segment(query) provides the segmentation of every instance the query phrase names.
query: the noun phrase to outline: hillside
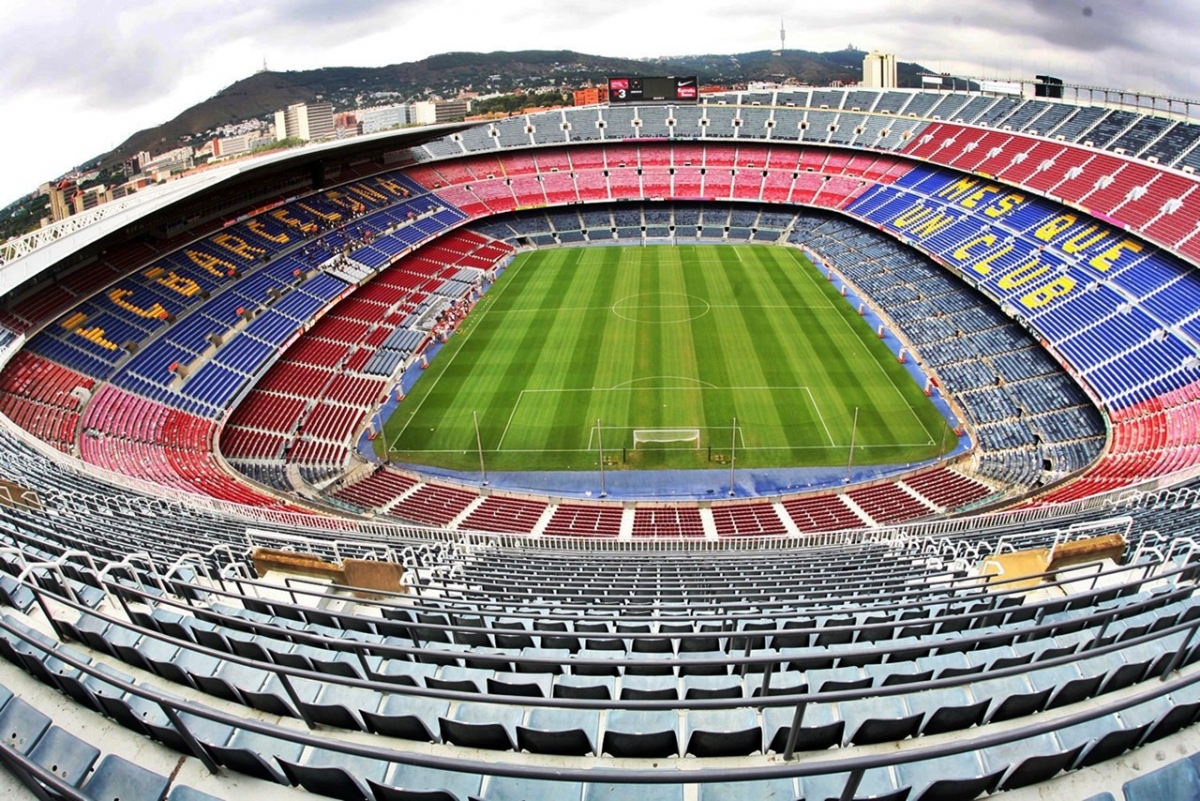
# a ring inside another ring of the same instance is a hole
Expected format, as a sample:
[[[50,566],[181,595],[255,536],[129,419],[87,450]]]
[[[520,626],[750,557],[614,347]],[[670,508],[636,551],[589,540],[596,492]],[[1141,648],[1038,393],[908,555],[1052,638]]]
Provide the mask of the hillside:
[[[816,85],[859,80],[864,52],[850,49],[825,54],[790,50],[779,56],[767,51],[730,55],[702,55],[636,60],[582,54],[571,51],[534,51],[442,54],[418,61],[379,67],[337,67],[291,72],[261,72],[235,83],[158,127],[137,132],[113,151],[96,159],[105,166],[145,149],[157,153],[175,147],[180,141],[222,125],[250,118],[262,118],[291,103],[328,100],[338,109],[383,102],[410,101],[437,95],[451,98],[465,89],[487,94],[546,86],[573,87],[617,73],[698,75],[702,83],[735,84],[759,80],[790,80]],[[920,65],[900,64],[899,69],[902,86],[919,86]]]

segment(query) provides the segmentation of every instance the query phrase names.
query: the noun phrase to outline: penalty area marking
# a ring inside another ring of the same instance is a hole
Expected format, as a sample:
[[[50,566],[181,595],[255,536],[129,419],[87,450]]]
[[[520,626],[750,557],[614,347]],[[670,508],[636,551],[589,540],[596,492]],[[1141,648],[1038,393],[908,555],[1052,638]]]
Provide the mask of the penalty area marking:
[[[616,392],[655,391],[699,391],[712,390],[736,392],[741,391],[803,391],[808,395],[810,403],[818,418],[829,442],[829,446],[815,446],[822,448],[846,447],[837,445],[811,390],[807,385],[795,386],[754,386],[720,387],[697,379],[675,376],[652,376],[641,379],[635,379],[607,388],[584,388],[524,389],[519,392],[496,447],[489,452],[537,452],[518,448],[505,449],[504,444],[519,408],[526,395]],[[690,386],[632,386],[639,382],[663,379],[695,382]],[[639,427],[635,424],[620,426],[603,426],[602,430],[627,430]],[[757,449],[770,449],[774,447],[750,448],[744,445],[744,428],[739,425],[738,431],[743,443],[740,447],[750,450]],[[702,430],[728,430],[730,426],[698,426]],[[595,423],[589,426],[589,450],[596,428]],[[697,428],[697,426],[666,426],[666,428]]]

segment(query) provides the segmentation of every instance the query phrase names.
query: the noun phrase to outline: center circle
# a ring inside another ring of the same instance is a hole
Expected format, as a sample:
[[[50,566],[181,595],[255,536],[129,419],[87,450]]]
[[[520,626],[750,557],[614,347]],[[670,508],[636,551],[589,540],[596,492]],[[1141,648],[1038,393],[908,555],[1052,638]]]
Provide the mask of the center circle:
[[[710,304],[704,299],[684,293],[654,292],[626,296],[613,303],[611,310],[619,318],[638,323],[680,323],[690,321],[703,316],[711,310]]]

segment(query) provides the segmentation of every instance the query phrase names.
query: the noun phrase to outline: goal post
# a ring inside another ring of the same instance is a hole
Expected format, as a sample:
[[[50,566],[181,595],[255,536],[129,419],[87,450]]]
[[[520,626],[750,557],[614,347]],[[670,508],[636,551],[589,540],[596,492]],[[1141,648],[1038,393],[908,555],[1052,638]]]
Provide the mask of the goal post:
[[[649,428],[649,429],[633,429],[633,445],[634,451],[645,445],[658,446],[679,446],[700,449],[701,445],[701,428]]]

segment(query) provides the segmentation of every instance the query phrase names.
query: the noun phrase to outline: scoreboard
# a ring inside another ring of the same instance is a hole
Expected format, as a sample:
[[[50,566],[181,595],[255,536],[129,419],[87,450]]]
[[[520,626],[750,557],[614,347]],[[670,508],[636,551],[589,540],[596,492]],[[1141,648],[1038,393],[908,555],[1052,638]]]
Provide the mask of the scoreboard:
[[[698,81],[696,76],[678,77],[612,77],[608,78],[609,103],[698,103]]]

